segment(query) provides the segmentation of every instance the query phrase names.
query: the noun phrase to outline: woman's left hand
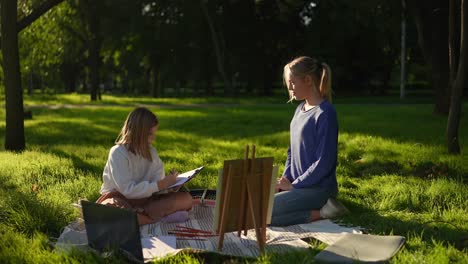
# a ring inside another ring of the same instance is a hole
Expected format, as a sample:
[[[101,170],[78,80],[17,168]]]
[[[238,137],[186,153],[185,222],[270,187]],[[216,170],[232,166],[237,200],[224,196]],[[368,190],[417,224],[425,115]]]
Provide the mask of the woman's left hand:
[[[287,178],[283,176],[283,177],[280,178],[277,183],[277,189],[278,189],[286,191],[293,189],[293,185],[291,183]]]

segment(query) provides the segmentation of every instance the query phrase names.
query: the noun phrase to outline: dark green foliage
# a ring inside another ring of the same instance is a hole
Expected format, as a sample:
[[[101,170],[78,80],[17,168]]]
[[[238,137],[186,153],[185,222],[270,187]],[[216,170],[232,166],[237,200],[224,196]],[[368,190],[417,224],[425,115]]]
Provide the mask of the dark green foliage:
[[[337,94],[369,93],[378,95],[391,92],[398,82],[400,39],[400,2],[396,1],[331,1],[189,1],[185,0],[169,1],[162,0],[110,1],[65,1],[42,16],[19,35],[20,54],[23,88],[29,93],[39,90],[43,92],[89,92],[92,73],[97,72],[99,80],[99,92],[130,95],[175,96],[223,95],[227,93],[224,81],[221,77],[210,30],[199,3],[204,3],[214,24],[216,36],[219,40],[224,70],[233,89],[232,95],[252,94],[273,95],[274,89],[281,86],[281,73],[283,65],[295,56],[306,55],[318,57],[331,65]],[[417,33],[414,23],[408,23],[408,67],[409,93],[421,91],[412,87],[422,85],[423,91],[428,89],[428,68],[424,64],[417,42]],[[99,55],[98,70],[91,70],[91,53],[95,51],[90,42],[96,38]],[[90,26],[92,9],[100,15],[92,34]],[[28,14],[28,9],[35,4],[23,3],[24,10],[20,10],[20,17]]]

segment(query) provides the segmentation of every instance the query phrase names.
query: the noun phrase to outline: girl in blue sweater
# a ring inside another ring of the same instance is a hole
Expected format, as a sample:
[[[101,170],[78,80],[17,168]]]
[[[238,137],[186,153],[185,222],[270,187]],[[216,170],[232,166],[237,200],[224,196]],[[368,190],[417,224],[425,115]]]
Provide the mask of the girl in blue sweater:
[[[279,226],[299,224],[330,217],[337,209],[333,202],[326,202],[331,198],[336,197],[338,191],[336,175],[337,157],[338,129],[337,114],[331,102],[331,70],[327,64],[309,57],[299,57],[285,65],[283,76],[290,95],[290,101],[295,100],[302,101],[297,107],[293,118],[290,124],[290,145],[283,175],[278,181],[275,197],[271,224]]]

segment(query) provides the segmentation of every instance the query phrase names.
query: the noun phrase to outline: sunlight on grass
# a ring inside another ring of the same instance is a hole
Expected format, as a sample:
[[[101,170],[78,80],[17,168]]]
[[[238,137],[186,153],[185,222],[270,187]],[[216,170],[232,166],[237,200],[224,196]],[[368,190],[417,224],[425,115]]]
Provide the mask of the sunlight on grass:
[[[468,262],[466,238],[468,234],[468,194],[467,190],[468,158],[466,150],[459,157],[446,154],[444,133],[445,119],[431,116],[429,105],[415,105],[393,106],[336,104],[340,122],[339,149],[337,173],[340,189],[340,199],[353,212],[342,219],[346,223],[367,228],[374,234],[388,235],[393,234],[406,236],[408,241],[404,248],[391,262],[406,263],[436,262]],[[0,259],[10,262],[104,262],[101,258],[92,254],[75,253],[64,255],[53,252],[46,240],[56,238],[64,226],[77,216],[70,204],[80,198],[97,199],[103,170],[109,150],[113,145],[124,119],[133,107],[124,105],[134,103],[134,98],[106,98],[110,102],[114,99],[124,106],[110,106],[103,108],[63,108],[57,109],[37,108],[33,109],[33,119],[25,121],[27,150],[20,154],[0,151],[0,233],[4,239],[0,243]],[[242,158],[246,144],[256,144],[258,157],[271,156],[283,171],[289,139],[289,123],[296,106],[288,104],[252,106],[252,100],[242,105],[163,109],[157,107],[151,108],[159,117],[161,124],[154,143],[167,171],[171,168],[183,171],[203,165],[207,168],[189,184],[190,188],[215,188],[218,172],[224,160]],[[255,261],[263,263],[311,262],[314,255],[324,248],[324,244],[314,244],[312,250],[281,255],[270,254]],[[160,261],[164,263],[199,263],[208,258],[190,254],[183,254]],[[56,96],[57,102],[78,104],[88,100],[78,95]],[[461,142],[467,142],[468,124],[463,121],[460,128]],[[0,115],[0,140],[4,141],[5,125],[3,108]],[[174,99],[160,100],[140,98],[149,102],[180,102]],[[38,97],[28,103],[52,102],[50,98],[43,99]],[[203,104],[213,99],[199,99]],[[215,262],[221,261],[219,257],[214,257]],[[115,261],[122,261],[116,256]]]
[[[239,98],[221,97],[191,97],[157,98],[153,98],[146,96],[134,96],[132,97],[106,94],[102,95],[102,100],[91,102],[89,94],[82,94],[72,93],[70,94],[34,94],[30,96],[29,95],[24,97],[24,102],[26,106],[33,106],[49,104],[54,105],[61,105],[66,104],[77,105],[81,104],[94,105],[134,105],[141,104],[150,105],[154,104],[163,105],[182,105],[205,104],[232,104],[253,105],[257,102],[250,97]],[[272,97],[263,97],[261,101],[265,103],[285,103],[287,100],[287,93],[284,89],[284,95]]]

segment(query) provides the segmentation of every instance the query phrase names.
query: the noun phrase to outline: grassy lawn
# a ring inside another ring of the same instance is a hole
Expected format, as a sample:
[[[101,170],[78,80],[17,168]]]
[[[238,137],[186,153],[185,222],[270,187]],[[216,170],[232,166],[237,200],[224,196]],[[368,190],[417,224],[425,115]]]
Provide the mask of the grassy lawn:
[[[217,171],[224,160],[242,157],[245,144],[256,144],[258,156],[273,156],[282,171],[289,139],[289,123],[295,108],[283,98],[274,97],[263,99],[248,98],[240,99],[212,98],[159,99],[104,96],[104,107],[49,108],[43,107],[33,108],[33,119],[25,121],[27,150],[20,154],[3,151],[5,128],[5,108],[0,110],[0,262],[4,263],[111,262],[125,262],[121,257],[103,259],[95,255],[75,252],[67,256],[54,251],[49,242],[58,237],[62,228],[77,216],[70,205],[80,198],[97,199],[103,170],[108,153],[126,116],[135,104],[155,104],[172,105],[168,108],[158,106],[150,107],[160,118],[161,125],[154,145],[158,150],[167,170],[173,167],[182,171],[203,165],[207,167],[189,186],[215,188]],[[340,187],[340,200],[353,212],[342,219],[346,223],[368,228],[371,234],[388,235],[393,234],[406,236],[407,244],[391,261],[398,263],[468,263],[468,117],[468,104],[464,105],[460,133],[463,154],[459,156],[447,155],[445,145],[446,118],[432,115],[432,104],[394,104],[392,100],[380,101],[387,104],[360,103],[357,99],[337,99],[335,105],[338,113],[340,126],[338,179]],[[326,245],[315,242],[309,251],[280,255],[269,255],[256,260],[263,263],[308,262]],[[88,96],[58,95],[51,98],[37,96],[25,99],[25,105],[57,104],[88,105]],[[168,263],[181,263],[222,261],[218,256],[211,254],[185,254],[162,260]],[[200,103],[204,106],[186,106]]]
[[[172,106],[195,105],[199,104],[208,105],[224,105],[229,104],[252,105],[259,103],[266,104],[284,104],[287,100],[287,93],[285,88],[274,90],[273,96],[257,98],[252,96],[248,97],[222,97],[218,96],[206,97],[189,97],[185,96],[181,97],[154,98],[142,96],[124,96],[108,94],[102,95],[102,101],[91,102],[89,94],[76,93],[66,94],[45,94],[38,92],[24,97],[24,103],[26,107],[31,106],[56,105],[89,105],[110,106],[114,105],[125,106],[130,106],[138,104],[156,104],[162,106]],[[406,99],[401,100],[398,94],[392,93],[386,96],[350,96],[333,98],[336,103],[377,104],[377,103],[390,104],[397,104],[401,103],[408,104],[431,104],[433,100],[431,96],[426,95],[422,96],[415,94],[409,93]],[[4,96],[0,94],[0,102],[4,102]]]
[[[107,94],[102,95],[102,100],[91,102],[89,94],[79,94],[75,93],[69,94],[45,94],[37,93],[30,96],[26,96],[24,101],[25,105],[43,105],[58,104],[77,105],[81,104],[90,105],[108,105],[106,106],[116,105],[125,106],[139,104],[156,104],[164,106],[171,106],[176,105],[180,106],[184,105],[203,104],[253,104],[256,102],[252,98],[244,97],[235,98],[227,97],[178,97],[156,98],[145,96],[131,96],[133,97]],[[276,96],[264,97],[261,99],[262,103],[271,103],[286,102],[284,95]]]

